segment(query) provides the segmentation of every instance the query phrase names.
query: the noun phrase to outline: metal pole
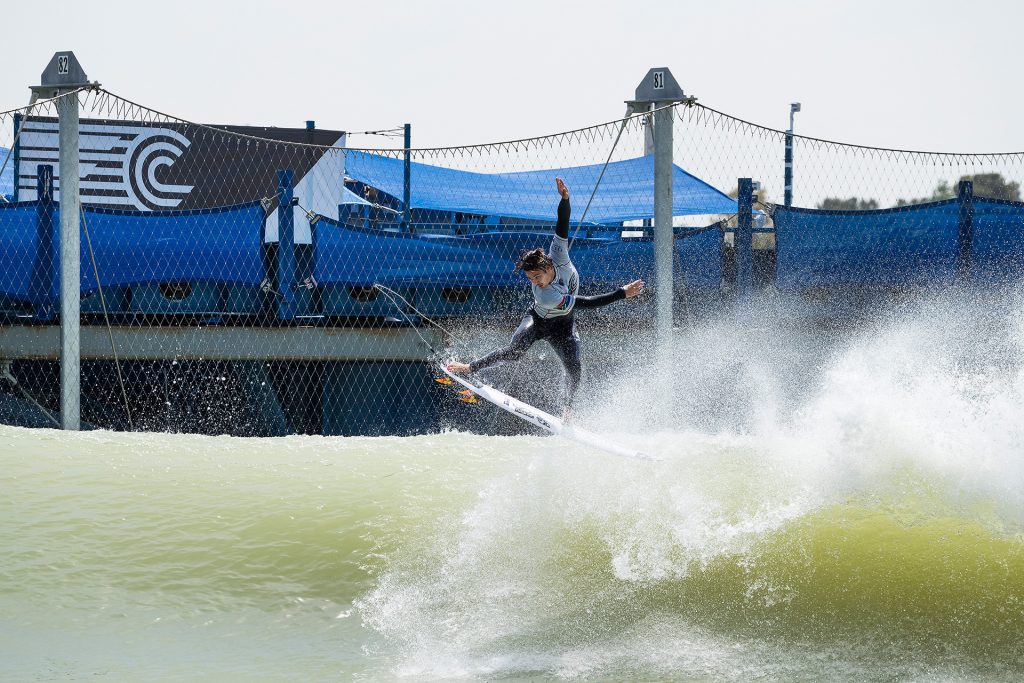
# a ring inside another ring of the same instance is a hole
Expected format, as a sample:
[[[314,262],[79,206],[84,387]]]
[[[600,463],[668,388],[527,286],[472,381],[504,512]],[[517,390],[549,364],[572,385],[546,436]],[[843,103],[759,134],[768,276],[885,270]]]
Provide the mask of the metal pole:
[[[674,286],[673,197],[673,121],[675,114],[673,103],[687,101],[682,89],[667,67],[656,67],[649,70],[636,89],[634,99],[626,101],[630,112],[646,112],[645,156],[653,152],[654,178],[654,199],[655,331],[658,378],[661,394],[669,399],[660,403],[662,407],[658,419],[661,423],[671,424],[674,391],[673,314]],[[653,139],[647,136],[653,124]]]
[[[54,242],[54,185],[53,180],[54,170],[52,165],[38,164],[37,169],[37,229],[36,238],[37,250],[33,266],[32,277],[29,284],[29,297],[33,304],[36,319],[52,321],[55,315],[53,292],[55,283]]]
[[[784,194],[784,204],[788,209],[792,204],[792,174],[793,152],[793,140],[792,129],[786,133],[785,142],[785,171]]]
[[[406,232],[410,231],[411,221],[412,217],[410,204],[411,198],[411,124],[406,123],[404,126],[404,172],[403,197],[402,232]]]
[[[298,202],[294,196],[294,172],[290,169],[278,171],[278,245],[277,256],[278,318],[283,321],[290,321],[294,319],[296,306],[295,288],[295,266],[294,209]]]
[[[965,283],[970,281],[972,266],[973,226],[973,182],[963,180],[958,183],[958,203],[959,207],[958,224],[957,257],[956,263],[955,278],[958,283]]]
[[[656,329],[661,340],[670,340],[673,323],[672,307],[673,301],[673,200],[672,185],[673,123],[674,109],[670,106],[663,105],[654,113],[654,216],[655,265],[656,285]]]
[[[13,193],[12,198],[14,202],[19,202],[20,158],[20,138],[19,134],[23,119],[21,113],[15,113],[13,117],[13,121],[14,143],[12,155],[12,161]]]
[[[738,293],[741,299],[749,297],[753,288],[753,253],[752,246],[753,224],[753,183],[751,178],[739,178],[738,183],[738,225],[734,234],[737,275],[737,285]]]
[[[784,205],[789,208],[792,204],[793,164],[793,143],[794,121],[795,113],[801,111],[801,103],[791,103],[790,108],[790,123],[785,140],[785,171],[784,194]]]
[[[80,429],[80,214],[81,208],[79,192],[79,105],[77,93],[59,98],[57,106],[59,125],[59,182],[61,230],[60,250],[61,360],[61,429],[76,431]]]

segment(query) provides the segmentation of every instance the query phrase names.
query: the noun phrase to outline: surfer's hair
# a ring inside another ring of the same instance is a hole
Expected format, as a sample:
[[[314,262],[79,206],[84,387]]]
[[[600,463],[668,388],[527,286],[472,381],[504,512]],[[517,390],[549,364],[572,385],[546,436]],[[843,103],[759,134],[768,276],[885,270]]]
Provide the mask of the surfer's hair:
[[[543,248],[537,248],[530,250],[525,250],[520,254],[516,264],[516,270],[521,270],[525,272],[543,270],[550,267],[553,268],[553,261]]]

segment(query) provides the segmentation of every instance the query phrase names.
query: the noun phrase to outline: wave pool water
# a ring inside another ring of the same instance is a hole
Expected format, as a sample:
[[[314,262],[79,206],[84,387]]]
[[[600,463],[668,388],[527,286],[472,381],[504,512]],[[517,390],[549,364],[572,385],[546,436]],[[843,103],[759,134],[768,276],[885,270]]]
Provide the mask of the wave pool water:
[[[841,333],[762,324],[740,316],[679,333],[672,417],[646,398],[659,370],[634,367],[601,390],[579,419],[662,459],[657,462],[627,461],[554,438],[482,436],[457,432],[415,437],[246,439],[169,434],[73,433],[0,427],[0,677],[10,680],[656,680],[1013,681],[1024,675],[1024,355],[1024,307],[1003,300],[967,308],[932,299]],[[737,352],[766,339],[762,354]]]

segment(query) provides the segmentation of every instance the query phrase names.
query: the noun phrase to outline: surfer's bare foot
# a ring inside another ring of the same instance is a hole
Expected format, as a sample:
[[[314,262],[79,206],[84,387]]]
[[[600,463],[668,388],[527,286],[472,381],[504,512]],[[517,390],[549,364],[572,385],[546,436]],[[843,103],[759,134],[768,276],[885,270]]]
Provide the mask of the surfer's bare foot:
[[[450,372],[457,374],[468,374],[470,371],[470,367],[467,363],[453,362],[448,363],[447,368]]]

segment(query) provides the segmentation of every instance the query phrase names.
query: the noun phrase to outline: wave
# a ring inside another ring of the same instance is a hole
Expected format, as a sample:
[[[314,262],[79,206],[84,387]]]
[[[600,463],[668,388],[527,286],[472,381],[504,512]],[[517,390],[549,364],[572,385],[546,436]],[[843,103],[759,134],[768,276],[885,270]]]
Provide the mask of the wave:
[[[457,432],[402,438],[294,437],[267,439],[0,428],[0,464],[6,475],[0,522],[0,596],[16,596],[25,613],[54,604],[132,614],[144,605],[167,615],[265,614],[268,633],[300,611],[367,627],[344,632],[359,642],[354,669],[385,678],[500,677],[774,679],[885,680],[951,678],[1014,680],[1024,667],[1024,448],[1024,305],[957,308],[942,300],[922,302],[838,334],[819,328],[800,333],[738,317],[691,329],[679,339],[675,357],[689,359],[673,376],[671,414],[648,400],[661,375],[641,364],[619,366],[578,419],[663,460],[635,463],[554,438],[481,436]],[[764,335],[779,341],[767,353],[736,353]]]

